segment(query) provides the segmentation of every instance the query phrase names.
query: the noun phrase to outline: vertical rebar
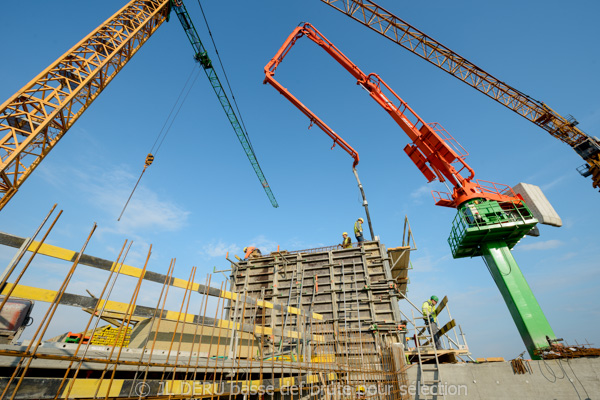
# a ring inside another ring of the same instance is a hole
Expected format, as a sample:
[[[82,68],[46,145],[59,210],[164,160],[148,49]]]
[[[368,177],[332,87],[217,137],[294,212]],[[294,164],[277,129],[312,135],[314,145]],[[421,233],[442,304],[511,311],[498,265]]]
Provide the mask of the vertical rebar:
[[[95,316],[98,315],[96,323],[92,331],[94,333],[96,329],[101,316],[97,314],[98,307],[102,301],[103,297],[115,271],[115,268],[111,268],[110,274],[96,303],[84,330],[84,335],[88,331],[92,321]],[[88,340],[84,352],[81,356],[77,367],[69,386],[65,397],[68,398],[79,372],[92,340]],[[69,374],[74,362],[71,362],[68,367],[65,373],[62,381],[55,395],[56,400]],[[123,263],[119,266],[119,262],[127,244],[127,240],[126,239],[120,251],[116,261],[113,265],[116,267],[118,266],[117,273],[117,277],[120,272],[121,267]],[[80,340],[73,356],[77,356],[80,348],[84,340]],[[107,300],[103,302],[102,313],[110,295],[109,293],[106,299]],[[112,291],[112,285],[110,290]],[[125,258],[123,260],[124,263]]]
[[[57,204],[54,205],[49,212],[42,222],[38,227],[34,233],[33,236],[25,240],[19,251],[15,256],[11,262],[7,267],[3,273],[0,282],[0,292],[3,290],[5,285],[13,271],[27,251],[49,218],[56,208]],[[47,233],[37,247],[35,253],[39,250],[47,235],[51,230],[57,220],[60,216],[63,210],[61,210],[51,226]],[[4,301],[0,307],[0,311],[3,307],[5,302]]]
[[[11,396],[10,400],[14,400],[15,397],[21,385],[39,347],[45,333],[50,323],[66,289],[73,275],[81,257],[97,227],[97,223],[94,223],[91,231],[71,267],[42,320],[31,341],[26,350],[28,354],[34,342],[36,343],[31,354],[15,387]],[[23,359],[22,357],[19,362],[0,397],[0,400],[3,399],[17,373]]]

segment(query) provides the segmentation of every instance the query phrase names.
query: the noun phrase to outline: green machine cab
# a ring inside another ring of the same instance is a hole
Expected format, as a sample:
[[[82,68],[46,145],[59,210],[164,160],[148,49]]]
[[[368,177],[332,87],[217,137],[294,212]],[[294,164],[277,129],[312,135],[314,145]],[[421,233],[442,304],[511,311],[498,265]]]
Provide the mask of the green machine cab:
[[[549,346],[549,340],[556,339],[555,335],[513,256],[511,250],[538,222],[524,202],[500,202],[482,199],[472,199],[460,205],[448,240],[454,258],[482,256],[507,305],[513,319],[531,357],[539,360],[538,351]]]

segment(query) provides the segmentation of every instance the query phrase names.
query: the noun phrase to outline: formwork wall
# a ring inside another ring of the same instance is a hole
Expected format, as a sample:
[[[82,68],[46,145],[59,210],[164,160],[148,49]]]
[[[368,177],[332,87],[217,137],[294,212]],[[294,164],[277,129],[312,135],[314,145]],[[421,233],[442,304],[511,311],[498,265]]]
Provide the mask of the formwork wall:
[[[329,248],[295,252],[280,251],[263,257],[241,262],[233,266],[231,290],[248,296],[321,314],[325,321],[331,321],[336,331],[359,331],[363,334],[373,332],[393,337],[397,341],[401,341],[402,331],[397,328],[401,324],[401,316],[398,304],[398,287],[392,277],[387,250],[379,241],[365,242],[364,247],[355,247],[347,249]],[[274,328],[297,324],[295,317],[283,321],[267,317],[266,324]]]

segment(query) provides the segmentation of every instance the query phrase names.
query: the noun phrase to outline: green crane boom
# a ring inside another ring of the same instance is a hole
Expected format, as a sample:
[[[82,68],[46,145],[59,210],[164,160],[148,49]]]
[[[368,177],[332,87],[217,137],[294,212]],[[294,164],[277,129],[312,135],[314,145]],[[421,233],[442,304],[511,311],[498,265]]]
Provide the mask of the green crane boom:
[[[194,59],[198,61],[203,68],[235,132],[251,164],[273,207],[277,208],[278,204],[265,177],[259,164],[253,149],[248,139],[247,133],[242,126],[230,102],[213,66],[210,58],[206,49],[203,45],[195,28],[185,6],[181,0],[173,0],[172,7],[175,11],[189,40],[193,47],[195,52]]]

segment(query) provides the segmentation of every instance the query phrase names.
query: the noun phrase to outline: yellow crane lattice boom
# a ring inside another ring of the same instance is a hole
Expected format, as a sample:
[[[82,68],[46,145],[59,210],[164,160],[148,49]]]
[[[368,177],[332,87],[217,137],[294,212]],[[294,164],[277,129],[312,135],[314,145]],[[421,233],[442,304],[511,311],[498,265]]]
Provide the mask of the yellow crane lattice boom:
[[[133,0],[87,36],[4,103],[0,108],[0,210],[8,202],[27,178],[79,117],[156,30],[168,18],[169,0]]]
[[[577,121],[572,118],[565,118],[540,101],[534,99],[501,81],[429,36],[370,0],[321,0],[322,2],[347,15],[457,78],[546,130],[553,136],[571,146],[587,163],[587,168],[580,173],[585,176],[592,176],[594,187],[600,188],[600,142],[596,138],[589,136],[577,127]]]

